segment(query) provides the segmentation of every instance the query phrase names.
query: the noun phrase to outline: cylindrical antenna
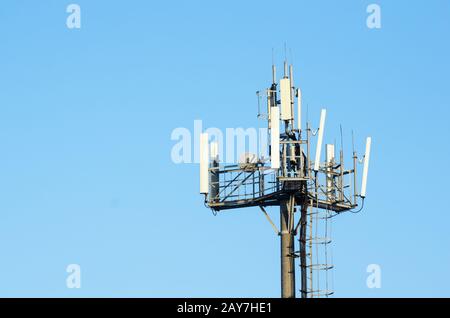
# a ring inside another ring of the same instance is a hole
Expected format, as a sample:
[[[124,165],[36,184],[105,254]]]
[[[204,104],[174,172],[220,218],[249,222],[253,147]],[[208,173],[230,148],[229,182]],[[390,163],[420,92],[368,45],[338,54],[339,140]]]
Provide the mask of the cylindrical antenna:
[[[290,65],[289,68],[289,76],[291,81],[291,85],[292,89],[294,87],[294,83],[293,70],[293,65]]]
[[[341,201],[344,199],[344,151],[343,132],[342,125],[340,125],[340,136],[341,140],[340,159],[340,172],[339,185],[340,189],[339,198]]]
[[[353,155],[355,153],[354,138],[354,132],[352,129],[352,149]]]
[[[354,132],[352,129],[352,143],[353,161],[353,201],[354,205],[356,205],[357,195],[357,155],[355,150],[354,141]]]
[[[261,117],[260,104],[260,91],[258,91],[256,92],[257,98],[257,103],[258,109],[257,118],[260,118]]]
[[[290,85],[291,101],[291,107],[292,125],[292,129],[295,129],[294,124],[294,113],[295,95],[294,80],[293,69],[293,65],[290,65],[289,68]]]
[[[273,63],[272,68],[272,83],[275,84],[276,84],[276,67]]]

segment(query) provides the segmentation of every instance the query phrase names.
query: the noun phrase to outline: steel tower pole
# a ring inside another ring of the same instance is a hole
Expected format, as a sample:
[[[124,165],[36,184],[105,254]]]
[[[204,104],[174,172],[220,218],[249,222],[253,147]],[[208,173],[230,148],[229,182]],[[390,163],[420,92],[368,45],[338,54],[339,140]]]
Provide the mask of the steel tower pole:
[[[308,208],[307,203],[306,205],[307,200],[305,200],[301,207],[300,231],[300,240],[299,238],[300,246],[300,257],[301,279],[301,298],[307,298],[307,272],[306,249],[306,242],[307,220],[307,214]]]
[[[290,200],[283,200],[280,204],[280,213],[281,259],[281,298],[295,298],[295,279],[294,236],[294,232],[291,225],[294,221],[293,208],[291,207]]]

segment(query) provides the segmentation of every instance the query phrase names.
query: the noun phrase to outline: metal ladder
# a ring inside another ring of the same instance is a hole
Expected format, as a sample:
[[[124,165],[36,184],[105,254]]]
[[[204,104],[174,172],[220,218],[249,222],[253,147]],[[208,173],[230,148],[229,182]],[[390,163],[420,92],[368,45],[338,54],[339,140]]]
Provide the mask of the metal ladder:
[[[307,269],[308,285],[307,292],[308,298],[325,298],[333,295],[333,259],[331,247],[332,221],[332,216],[331,211],[317,208],[310,205],[308,211],[307,237],[306,241]]]

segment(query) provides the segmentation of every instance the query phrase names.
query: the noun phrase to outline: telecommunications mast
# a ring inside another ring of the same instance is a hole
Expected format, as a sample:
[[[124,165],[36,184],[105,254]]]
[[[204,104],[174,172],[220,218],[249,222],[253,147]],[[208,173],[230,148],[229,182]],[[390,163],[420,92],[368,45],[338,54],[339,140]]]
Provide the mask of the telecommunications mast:
[[[221,162],[219,156],[219,145],[215,142],[210,143],[206,132],[200,135],[200,193],[205,195],[205,204],[215,212],[232,209],[252,207],[259,207],[279,235],[281,243],[281,298],[296,298],[295,279],[295,259],[299,258],[300,285],[300,294],[301,298],[327,297],[334,293],[328,281],[328,273],[332,268],[328,247],[331,242],[331,218],[339,214],[357,209],[359,205],[363,206],[366,193],[371,143],[371,137],[367,138],[363,164],[361,189],[358,193],[357,176],[358,154],[353,150],[352,165],[350,169],[344,167],[344,156],[342,146],[338,153],[334,144],[325,144],[325,161],[321,161],[327,109],[322,109],[318,128],[313,129],[310,123],[302,124],[302,91],[293,85],[293,66],[284,61],[284,75],[277,84],[275,64],[272,68],[272,83],[266,91],[267,115],[263,116],[258,112],[258,117],[267,120],[270,144],[269,146],[270,162],[262,157],[247,155],[244,164],[226,165]],[[280,229],[276,227],[265,209],[271,206],[280,207]],[[315,155],[310,144],[315,139]],[[298,236],[298,251],[295,242],[295,236]]]

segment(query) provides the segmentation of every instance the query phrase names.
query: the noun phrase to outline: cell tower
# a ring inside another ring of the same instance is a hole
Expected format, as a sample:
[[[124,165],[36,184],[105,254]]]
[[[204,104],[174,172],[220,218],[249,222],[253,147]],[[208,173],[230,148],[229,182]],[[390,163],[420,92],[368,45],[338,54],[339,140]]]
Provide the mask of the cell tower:
[[[361,162],[353,148],[351,170],[344,167],[343,145],[337,154],[335,144],[326,144],[325,149],[325,161],[321,162],[322,146],[325,129],[326,109],[321,110],[319,126],[314,130],[309,123],[302,127],[302,91],[294,85],[293,66],[284,61],[284,75],[277,84],[275,64],[272,68],[272,83],[266,91],[267,114],[258,114],[258,118],[267,120],[270,145],[269,150],[270,160],[253,154],[244,154],[239,164],[227,165],[221,163],[219,156],[219,146],[217,142],[209,142],[208,134],[204,133],[200,134],[200,193],[205,195],[205,204],[215,212],[232,209],[259,207],[280,237],[281,245],[281,298],[296,298],[295,279],[295,259],[299,258],[300,292],[301,298],[327,297],[334,293],[330,287],[328,272],[333,268],[332,261],[328,246],[331,242],[331,218],[345,212],[358,212],[364,205],[370,156],[371,138],[367,137],[365,154]],[[265,209],[271,206],[280,206],[280,230],[276,226]],[[357,182],[357,163],[363,163],[361,187],[359,193]],[[311,142],[316,138],[315,154],[312,158]],[[296,249],[295,238],[298,234],[298,250]],[[258,91],[258,103],[261,98]]]

